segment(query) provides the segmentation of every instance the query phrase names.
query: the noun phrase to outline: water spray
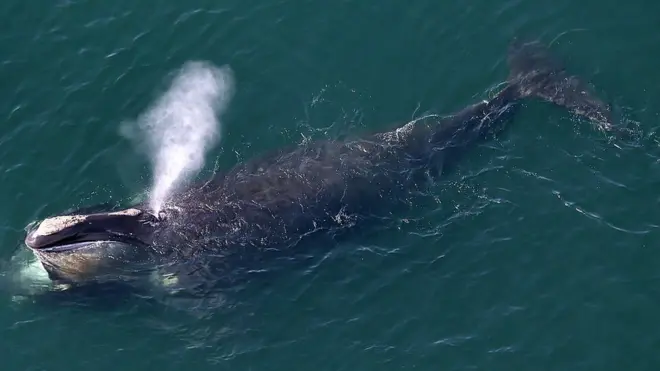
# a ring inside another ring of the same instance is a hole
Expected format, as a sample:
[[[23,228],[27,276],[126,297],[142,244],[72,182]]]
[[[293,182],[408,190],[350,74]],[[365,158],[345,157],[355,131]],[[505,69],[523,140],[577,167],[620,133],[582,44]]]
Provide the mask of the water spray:
[[[226,109],[232,97],[234,85],[233,73],[228,66],[218,67],[206,62],[195,61],[186,63],[177,73],[166,92],[143,114],[136,121],[136,130],[124,127],[122,131],[124,135],[135,141],[146,149],[152,163],[153,181],[149,198],[149,204],[154,215],[159,215],[163,205],[179,186],[193,176],[203,167],[206,153],[220,140],[221,130],[220,117]]]

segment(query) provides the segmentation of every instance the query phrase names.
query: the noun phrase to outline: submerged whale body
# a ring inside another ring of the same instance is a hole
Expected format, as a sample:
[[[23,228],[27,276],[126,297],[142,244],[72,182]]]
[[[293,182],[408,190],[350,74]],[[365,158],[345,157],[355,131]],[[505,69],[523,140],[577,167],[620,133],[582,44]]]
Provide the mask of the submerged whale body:
[[[562,65],[553,59],[545,46],[537,42],[513,41],[509,47],[508,62],[510,73],[502,88],[493,99],[473,104],[452,115],[428,117],[410,122],[393,130],[346,140],[321,140],[252,159],[206,181],[192,185],[174,195],[166,206],[156,216],[144,202],[117,211],[106,209],[81,211],[48,218],[28,228],[25,243],[37,256],[53,281],[79,284],[136,277],[152,269],[164,269],[168,272],[179,272],[178,278],[192,276],[201,271],[221,272],[247,261],[257,261],[269,253],[285,253],[294,249],[301,240],[314,235],[329,235],[339,231],[358,227],[386,215],[408,199],[413,192],[450,169],[471,146],[500,132],[524,98],[537,98],[554,103],[593,122],[597,128],[608,131],[613,130],[610,117],[610,107],[593,94],[586,83],[566,71]]]

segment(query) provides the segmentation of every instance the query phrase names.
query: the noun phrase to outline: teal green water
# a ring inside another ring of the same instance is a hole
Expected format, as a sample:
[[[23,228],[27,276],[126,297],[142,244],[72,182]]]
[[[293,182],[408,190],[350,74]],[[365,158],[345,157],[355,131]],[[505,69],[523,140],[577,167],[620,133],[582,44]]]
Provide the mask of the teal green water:
[[[472,152],[459,169],[412,218],[401,221],[399,228],[348,241],[309,263],[263,281],[248,281],[225,298],[211,297],[199,304],[138,300],[87,309],[82,303],[44,305],[5,286],[0,297],[0,351],[3,370],[334,370],[399,369],[460,370],[657,370],[660,365],[660,309],[659,150],[652,134],[658,126],[660,94],[660,5],[647,1],[431,1],[215,1],[157,2],[28,1],[9,0],[0,4],[0,113],[4,121],[0,133],[0,256],[3,273],[28,263],[22,249],[23,227],[33,220],[78,205],[138,197],[151,183],[150,161],[119,133],[121,123],[138,117],[162,94],[171,75],[188,60],[204,60],[233,69],[237,88],[223,122],[221,142],[207,156],[204,175],[217,163],[222,169],[250,156],[310,137],[334,136],[384,128],[429,111],[447,113],[482,98],[507,75],[504,50],[514,34],[541,38],[566,60],[568,66],[588,79],[649,137],[638,145],[612,142],[554,106],[528,102],[504,137]]]

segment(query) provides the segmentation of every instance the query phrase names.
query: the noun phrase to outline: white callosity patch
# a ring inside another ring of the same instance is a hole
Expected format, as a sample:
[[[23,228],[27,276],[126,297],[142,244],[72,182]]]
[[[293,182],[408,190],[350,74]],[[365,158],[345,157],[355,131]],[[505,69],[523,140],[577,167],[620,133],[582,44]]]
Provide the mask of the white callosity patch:
[[[41,222],[38,229],[33,233],[38,236],[43,236],[50,235],[63,230],[86,220],[87,216],[76,215],[71,216],[61,216],[49,218]]]
[[[37,236],[47,236],[58,232],[87,220],[88,216],[84,215],[69,215],[67,216],[59,216],[46,219],[41,222],[34,234]],[[107,215],[120,215],[135,216],[139,215],[142,211],[132,208],[115,212],[107,213]]]

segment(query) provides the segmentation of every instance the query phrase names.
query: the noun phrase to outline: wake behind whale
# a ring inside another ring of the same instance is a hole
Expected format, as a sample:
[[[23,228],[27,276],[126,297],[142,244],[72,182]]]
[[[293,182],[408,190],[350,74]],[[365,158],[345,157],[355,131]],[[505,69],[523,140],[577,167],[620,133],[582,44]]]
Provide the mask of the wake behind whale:
[[[185,64],[174,77],[168,90],[144,113],[136,121],[124,124],[121,128],[121,133],[133,141],[138,148],[147,152],[152,164],[152,184],[148,203],[156,215],[173,192],[203,167],[205,154],[220,140],[221,130],[221,122],[219,118],[225,111],[233,95],[234,85],[233,71],[227,66],[217,67],[207,62],[193,61]]]

